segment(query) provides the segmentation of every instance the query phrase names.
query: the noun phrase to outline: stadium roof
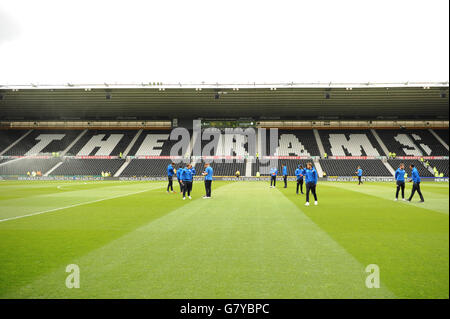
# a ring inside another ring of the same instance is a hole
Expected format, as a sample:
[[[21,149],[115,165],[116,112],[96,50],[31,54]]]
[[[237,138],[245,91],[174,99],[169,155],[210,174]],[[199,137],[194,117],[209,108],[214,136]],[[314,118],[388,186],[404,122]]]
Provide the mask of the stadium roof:
[[[0,120],[153,120],[179,118],[239,119],[237,118],[296,120],[355,120],[359,119],[372,120],[411,120],[415,119],[428,120],[448,120],[449,114],[448,101],[449,82],[429,83],[425,82],[417,83],[296,83],[258,84],[254,83],[240,84],[187,84],[175,83],[169,84],[154,82],[141,84],[43,85],[0,85]]]

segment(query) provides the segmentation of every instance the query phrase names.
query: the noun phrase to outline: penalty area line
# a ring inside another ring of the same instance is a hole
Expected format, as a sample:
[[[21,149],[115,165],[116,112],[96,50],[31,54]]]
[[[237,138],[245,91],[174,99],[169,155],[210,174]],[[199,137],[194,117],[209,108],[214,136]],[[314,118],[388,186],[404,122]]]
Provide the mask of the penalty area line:
[[[156,189],[166,187],[164,186],[159,186],[161,187],[156,187],[136,192],[128,193],[114,196],[95,200],[86,202],[79,203],[67,206],[52,209],[39,212],[32,213],[24,215],[17,216],[3,219],[0,219],[0,223],[2,222],[19,219],[52,212],[71,208],[90,204],[108,200],[129,196],[142,193]]]

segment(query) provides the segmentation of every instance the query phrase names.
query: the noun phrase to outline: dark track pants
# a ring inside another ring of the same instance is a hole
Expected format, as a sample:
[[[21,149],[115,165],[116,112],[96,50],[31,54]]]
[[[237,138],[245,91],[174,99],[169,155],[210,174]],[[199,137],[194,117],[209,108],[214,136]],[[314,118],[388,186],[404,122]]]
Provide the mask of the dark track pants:
[[[212,180],[205,180],[205,185],[206,197],[211,197],[211,192]]]
[[[285,175],[283,176],[284,184],[284,188],[287,188],[287,175]]]
[[[191,181],[183,181],[184,186],[183,187],[183,197],[187,196],[186,195],[186,191],[189,197],[190,195],[192,190],[192,186],[193,182]]]
[[[400,191],[401,189],[401,193],[403,199],[404,197],[405,185],[405,182],[401,181],[397,181],[396,197],[397,199]]]
[[[183,185],[181,184],[181,180],[178,180],[179,185],[180,189],[180,193],[184,192],[183,191]]]
[[[276,186],[276,176],[271,176],[271,182],[270,186]]]
[[[303,195],[303,186],[304,180],[302,179],[298,180],[297,181],[297,186],[296,191],[297,195],[299,192],[299,188],[300,186],[300,190]]]
[[[316,188],[316,184],[310,182],[306,184],[306,202],[309,202],[309,195],[310,191],[311,191],[314,197],[315,201],[317,201]]]
[[[358,185],[362,184],[363,182],[362,181],[362,177],[360,176],[358,176]]]
[[[171,190],[172,192],[173,190],[173,178],[172,176],[168,176],[168,182],[167,191]]]
[[[416,191],[417,191],[420,197],[421,201],[424,201],[424,198],[421,192],[420,187],[420,182],[418,183],[413,183],[412,193],[411,194],[409,198],[410,201],[413,197]]]

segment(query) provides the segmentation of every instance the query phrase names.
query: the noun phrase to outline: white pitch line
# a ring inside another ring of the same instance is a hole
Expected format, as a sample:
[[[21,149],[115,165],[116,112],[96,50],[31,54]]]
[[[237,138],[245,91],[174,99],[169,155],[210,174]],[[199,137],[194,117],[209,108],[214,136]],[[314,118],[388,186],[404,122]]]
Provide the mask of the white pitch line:
[[[24,215],[18,216],[2,219],[0,219],[0,223],[2,222],[23,218],[38,215],[56,211],[75,207],[94,203],[122,197],[128,196],[141,193],[160,188],[162,188],[165,186],[161,186],[159,187],[151,188],[146,190],[130,193],[115,196],[96,200],[80,203],[67,206],[48,210]]]

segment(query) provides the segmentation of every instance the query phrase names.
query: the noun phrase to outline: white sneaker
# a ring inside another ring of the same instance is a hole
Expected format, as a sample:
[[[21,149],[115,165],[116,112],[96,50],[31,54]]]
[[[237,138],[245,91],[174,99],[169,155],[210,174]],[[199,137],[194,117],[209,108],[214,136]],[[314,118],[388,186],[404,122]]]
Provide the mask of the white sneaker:
[[[316,207],[318,204],[318,202],[316,200],[314,204]]]
[[[310,205],[308,201],[307,203],[306,201],[305,206],[309,206]]]
[[[395,198],[395,201],[398,201],[398,198]]]
[[[205,199],[209,198],[206,196],[201,197],[204,199]]]
[[[183,197],[183,201],[184,200],[187,198]]]
[[[192,197],[190,196],[187,197],[190,199],[192,199]]]
[[[404,198],[401,200],[406,201],[408,201]]]

